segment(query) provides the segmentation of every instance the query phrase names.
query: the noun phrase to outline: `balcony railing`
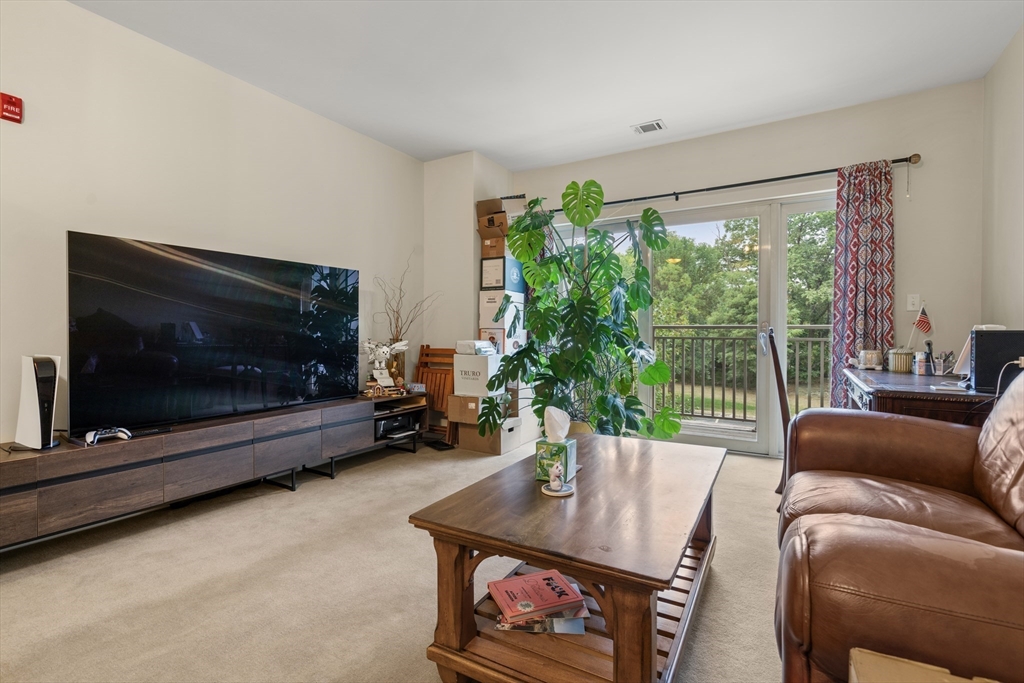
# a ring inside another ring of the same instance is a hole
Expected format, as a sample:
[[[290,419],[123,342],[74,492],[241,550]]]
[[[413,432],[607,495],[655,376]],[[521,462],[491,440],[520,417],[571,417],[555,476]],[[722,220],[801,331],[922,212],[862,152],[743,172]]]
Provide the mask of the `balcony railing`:
[[[724,421],[739,427],[752,428],[756,418],[758,330],[756,325],[655,325],[654,330],[654,348],[658,358],[667,363],[672,371],[672,380],[656,390],[655,407],[670,406],[687,418],[699,420]],[[793,415],[808,407],[829,405],[831,339],[829,325],[796,325],[788,328],[786,373],[790,407]]]

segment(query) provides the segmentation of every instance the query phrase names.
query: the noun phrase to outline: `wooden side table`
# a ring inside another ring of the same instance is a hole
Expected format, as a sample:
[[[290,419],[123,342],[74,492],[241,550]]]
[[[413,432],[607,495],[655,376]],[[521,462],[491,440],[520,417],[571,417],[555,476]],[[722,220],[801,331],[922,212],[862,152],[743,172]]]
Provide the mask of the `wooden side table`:
[[[874,371],[843,368],[847,391],[847,408],[920,417],[981,427],[991,410],[995,395],[971,391],[961,392],[934,390],[930,387],[945,381],[955,381],[956,376],[930,376],[884,371]]]

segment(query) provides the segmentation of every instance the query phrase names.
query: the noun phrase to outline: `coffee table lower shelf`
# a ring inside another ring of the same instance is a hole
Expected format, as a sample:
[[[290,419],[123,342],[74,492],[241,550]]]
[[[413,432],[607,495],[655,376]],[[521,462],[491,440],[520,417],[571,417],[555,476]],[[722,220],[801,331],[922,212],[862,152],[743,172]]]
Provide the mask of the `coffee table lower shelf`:
[[[614,680],[613,645],[600,604],[590,592],[579,585],[592,616],[586,619],[586,633],[582,635],[540,634],[494,630],[499,610],[488,594],[475,605],[476,634],[460,653],[435,644],[428,648],[427,657],[437,664],[459,672],[470,679],[488,683],[510,683],[517,681],[540,683],[544,681],[602,683]],[[713,536],[709,542],[693,541],[684,553],[671,588],[657,594],[657,672],[659,681],[671,681],[681,654],[689,625],[707,569],[713,559],[715,540]],[[522,562],[509,576],[542,571]]]

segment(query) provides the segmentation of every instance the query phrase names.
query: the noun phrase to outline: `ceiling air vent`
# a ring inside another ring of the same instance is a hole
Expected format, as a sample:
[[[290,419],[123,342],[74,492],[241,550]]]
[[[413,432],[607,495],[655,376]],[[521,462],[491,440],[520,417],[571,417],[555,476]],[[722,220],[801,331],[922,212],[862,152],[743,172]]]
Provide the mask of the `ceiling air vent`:
[[[632,127],[634,132],[639,135],[641,134],[650,133],[662,130],[666,128],[665,122],[661,119],[634,125]]]

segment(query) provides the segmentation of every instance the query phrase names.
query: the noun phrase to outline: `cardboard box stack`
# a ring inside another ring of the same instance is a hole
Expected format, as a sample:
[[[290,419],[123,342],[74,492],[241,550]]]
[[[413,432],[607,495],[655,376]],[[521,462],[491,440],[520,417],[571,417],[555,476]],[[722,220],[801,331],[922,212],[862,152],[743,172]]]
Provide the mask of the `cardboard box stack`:
[[[476,207],[481,247],[478,341],[488,341],[495,355],[483,355],[483,350],[469,342],[458,342],[454,368],[454,394],[448,398],[448,420],[459,424],[459,448],[492,454],[503,454],[523,444],[523,420],[518,413],[523,402],[521,393],[528,394],[525,405],[528,413],[530,392],[521,392],[517,385],[494,391],[487,390],[486,385],[497,369],[502,357],[519,349],[528,340],[522,318],[526,290],[521,264],[510,255],[506,243],[509,221],[501,199],[478,201]],[[506,390],[513,395],[502,429],[485,437],[479,436],[477,421],[484,397],[502,395]],[[513,302],[502,319],[494,323],[494,319],[506,293]],[[520,313],[517,332],[510,340],[507,335],[518,309]],[[538,437],[537,427],[530,430],[532,439]],[[536,421],[530,412],[528,422],[535,425]]]
[[[478,339],[490,341],[500,354],[513,352],[526,342],[526,333],[522,323],[522,309],[525,302],[526,285],[522,273],[522,264],[513,258],[507,249],[506,242],[509,221],[501,199],[491,199],[477,202],[478,233],[481,238],[481,261],[480,265],[481,285],[478,330]],[[496,323],[493,319],[506,293],[511,296],[513,302],[503,319]],[[520,319],[516,335],[511,339],[506,338],[509,328],[515,316],[516,309],[520,310]]]
[[[468,353],[456,353],[454,360],[454,394],[448,398],[448,420],[459,424],[459,448],[497,455],[505,453],[521,445],[522,419],[515,415],[510,414],[499,431],[483,437],[479,436],[477,423],[483,400],[489,396],[501,396],[503,389],[492,391],[487,388],[487,383],[497,370],[503,357],[492,352],[488,355],[479,355]],[[459,342],[456,349],[470,351],[470,344]],[[485,349],[490,352],[491,347]]]

